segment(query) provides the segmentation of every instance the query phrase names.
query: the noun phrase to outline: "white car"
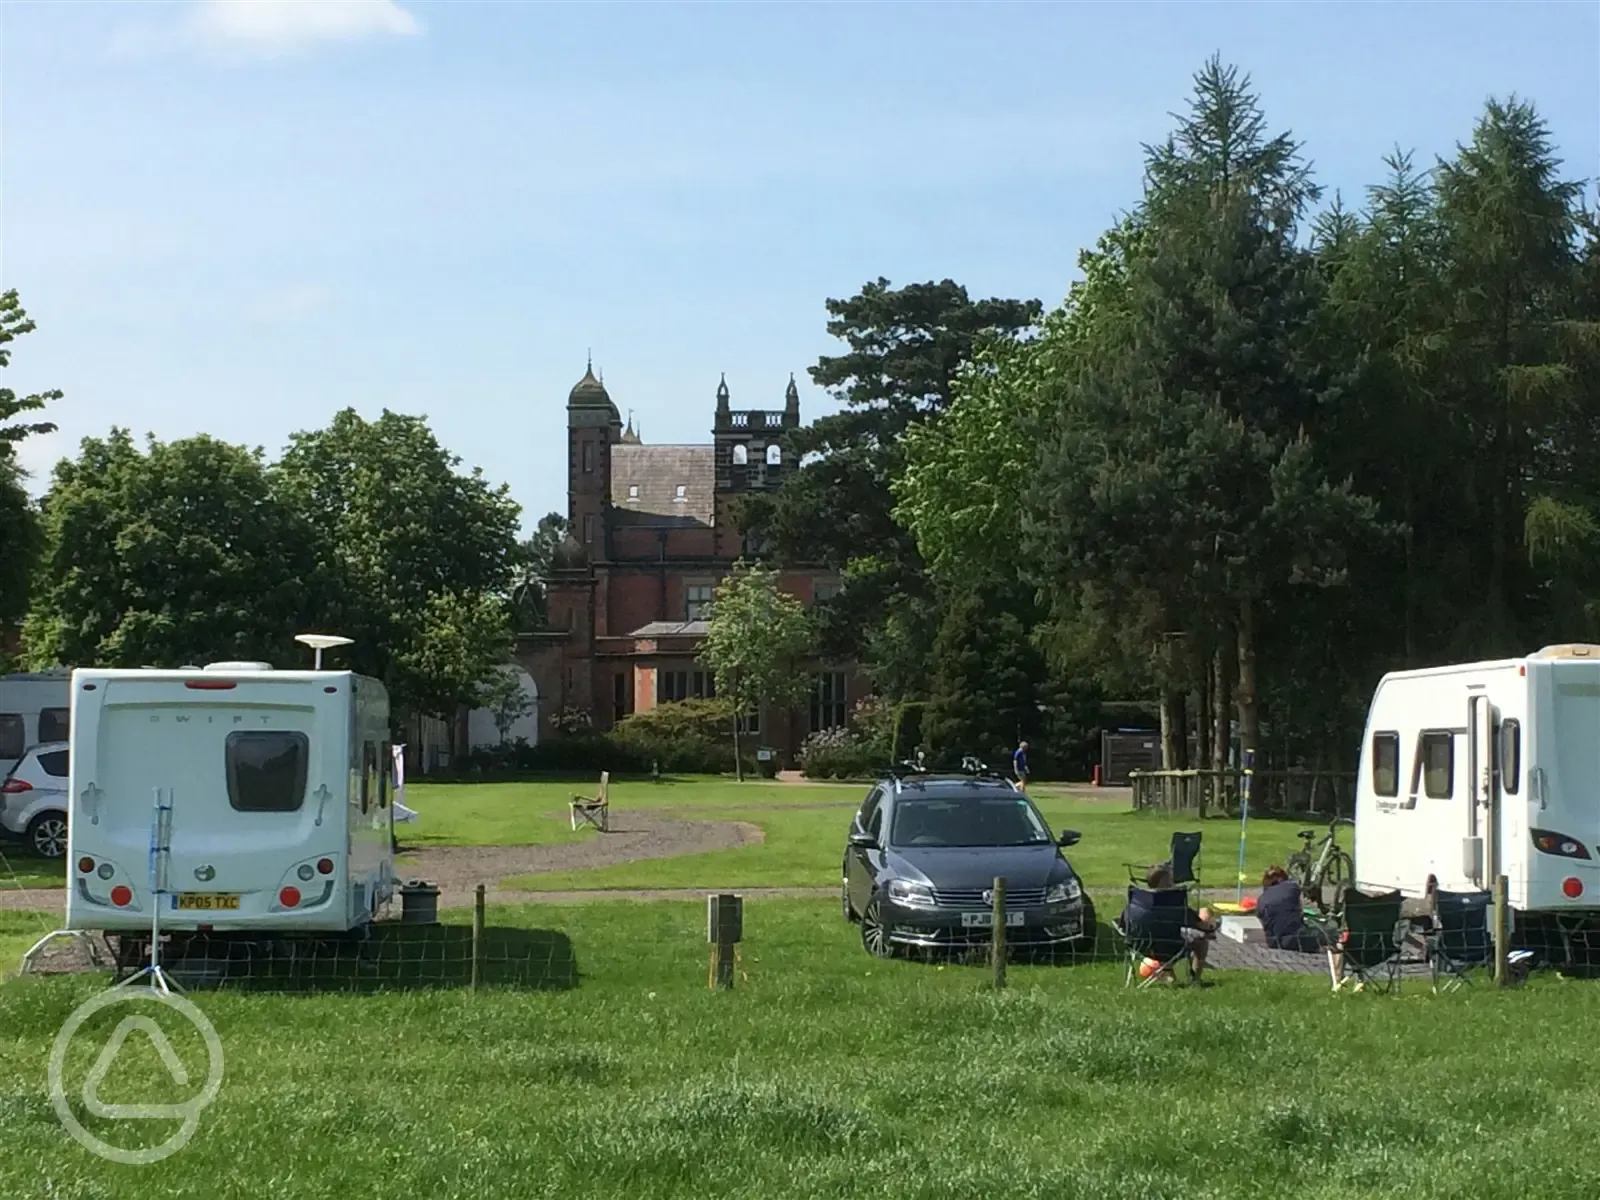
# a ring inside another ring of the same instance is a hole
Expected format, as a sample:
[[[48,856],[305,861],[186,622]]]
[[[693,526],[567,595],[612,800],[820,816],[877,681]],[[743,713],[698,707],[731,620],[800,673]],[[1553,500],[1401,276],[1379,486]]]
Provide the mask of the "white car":
[[[28,749],[0,785],[0,830],[13,837],[21,838],[35,854],[48,859],[60,859],[66,855],[68,843],[68,819],[69,743],[61,741],[40,744]]]

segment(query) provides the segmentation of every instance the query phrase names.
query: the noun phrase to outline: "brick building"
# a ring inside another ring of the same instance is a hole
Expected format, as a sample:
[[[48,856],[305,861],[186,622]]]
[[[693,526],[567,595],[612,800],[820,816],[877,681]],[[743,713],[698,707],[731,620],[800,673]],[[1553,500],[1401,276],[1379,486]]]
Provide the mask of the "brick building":
[[[759,553],[760,547],[733,520],[736,501],[750,493],[773,490],[793,464],[785,461],[780,436],[800,424],[799,393],[791,376],[781,409],[734,409],[726,379],[718,384],[710,444],[649,446],[627,422],[591,368],[571,391],[567,402],[568,514],[572,535],[559,552],[549,585],[549,628],[520,638],[518,660],[537,686],[540,738],[553,736],[550,720],[568,706],[588,711],[595,727],[608,730],[626,715],[666,702],[713,694],[711,674],[695,659],[707,628],[705,618],[715,585],[741,555]],[[809,732],[845,723],[850,705],[864,690],[849,663],[807,663],[812,679],[811,703],[794,711],[765,711],[752,719],[751,735],[789,759]],[[838,577],[821,569],[784,572],[780,585],[808,605],[835,593]]]

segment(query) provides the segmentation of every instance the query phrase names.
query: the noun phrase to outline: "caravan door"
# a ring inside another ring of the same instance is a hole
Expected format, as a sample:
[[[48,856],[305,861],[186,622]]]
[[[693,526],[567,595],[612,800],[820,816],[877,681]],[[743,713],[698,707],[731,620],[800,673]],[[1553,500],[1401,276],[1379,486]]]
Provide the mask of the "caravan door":
[[[1493,825],[1499,807],[1494,757],[1494,742],[1497,726],[1497,713],[1486,691],[1475,688],[1468,696],[1468,782],[1463,837],[1463,872],[1474,887],[1484,889],[1491,887],[1497,868],[1498,829]]]

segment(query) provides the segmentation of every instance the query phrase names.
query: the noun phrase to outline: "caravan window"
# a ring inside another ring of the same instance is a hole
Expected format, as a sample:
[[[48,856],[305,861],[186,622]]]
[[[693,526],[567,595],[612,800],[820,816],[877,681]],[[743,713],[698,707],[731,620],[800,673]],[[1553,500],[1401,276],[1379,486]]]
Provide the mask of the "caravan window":
[[[377,786],[377,758],[375,745],[371,741],[363,743],[363,754],[362,775],[360,783],[360,808],[363,813],[367,812],[373,803]]]
[[[41,709],[39,714],[38,735],[38,742],[42,743],[69,740],[69,727],[70,709],[65,707]]]
[[[1393,797],[1398,795],[1398,773],[1400,749],[1399,733],[1391,732],[1375,732],[1372,737],[1372,785],[1375,793],[1382,797]]]
[[[1498,752],[1500,763],[1501,785],[1504,793],[1514,795],[1518,793],[1520,781],[1520,723],[1515,719],[1509,719],[1502,722],[1500,726]]]
[[[1444,731],[1422,733],[1420,747],[1423,770],[1425,795],[1430,798],[1439,799],[1451,798],[1453,794],[1453,760],[1454,738],[1450,732]]]
[[[229,733],[226,742],[227,785],[231,807],[240,812],[295,812],[302,806],[306,789],[310,742],[305,734],[297,731],[235,731]]]
[[[380,808],[387,808],[390,798],[393,754],[391,743],[385,742],[380,745],[377,767],[378,781],[378,803]]]
[[[0,713],[0,758],[17,759],[23,755],[27,747],[23,718],[20,714],[8,713]]]

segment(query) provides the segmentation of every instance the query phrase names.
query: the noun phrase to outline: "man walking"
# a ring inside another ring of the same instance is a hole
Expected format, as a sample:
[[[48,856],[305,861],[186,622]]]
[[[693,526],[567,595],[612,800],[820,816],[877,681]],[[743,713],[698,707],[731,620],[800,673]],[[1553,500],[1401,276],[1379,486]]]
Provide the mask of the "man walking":
[[[1013,765],[1017,790],[1026,794],[1029,776],[1027,757],[1028,744],[1027,740],[1021,740],[1013,754]]]

